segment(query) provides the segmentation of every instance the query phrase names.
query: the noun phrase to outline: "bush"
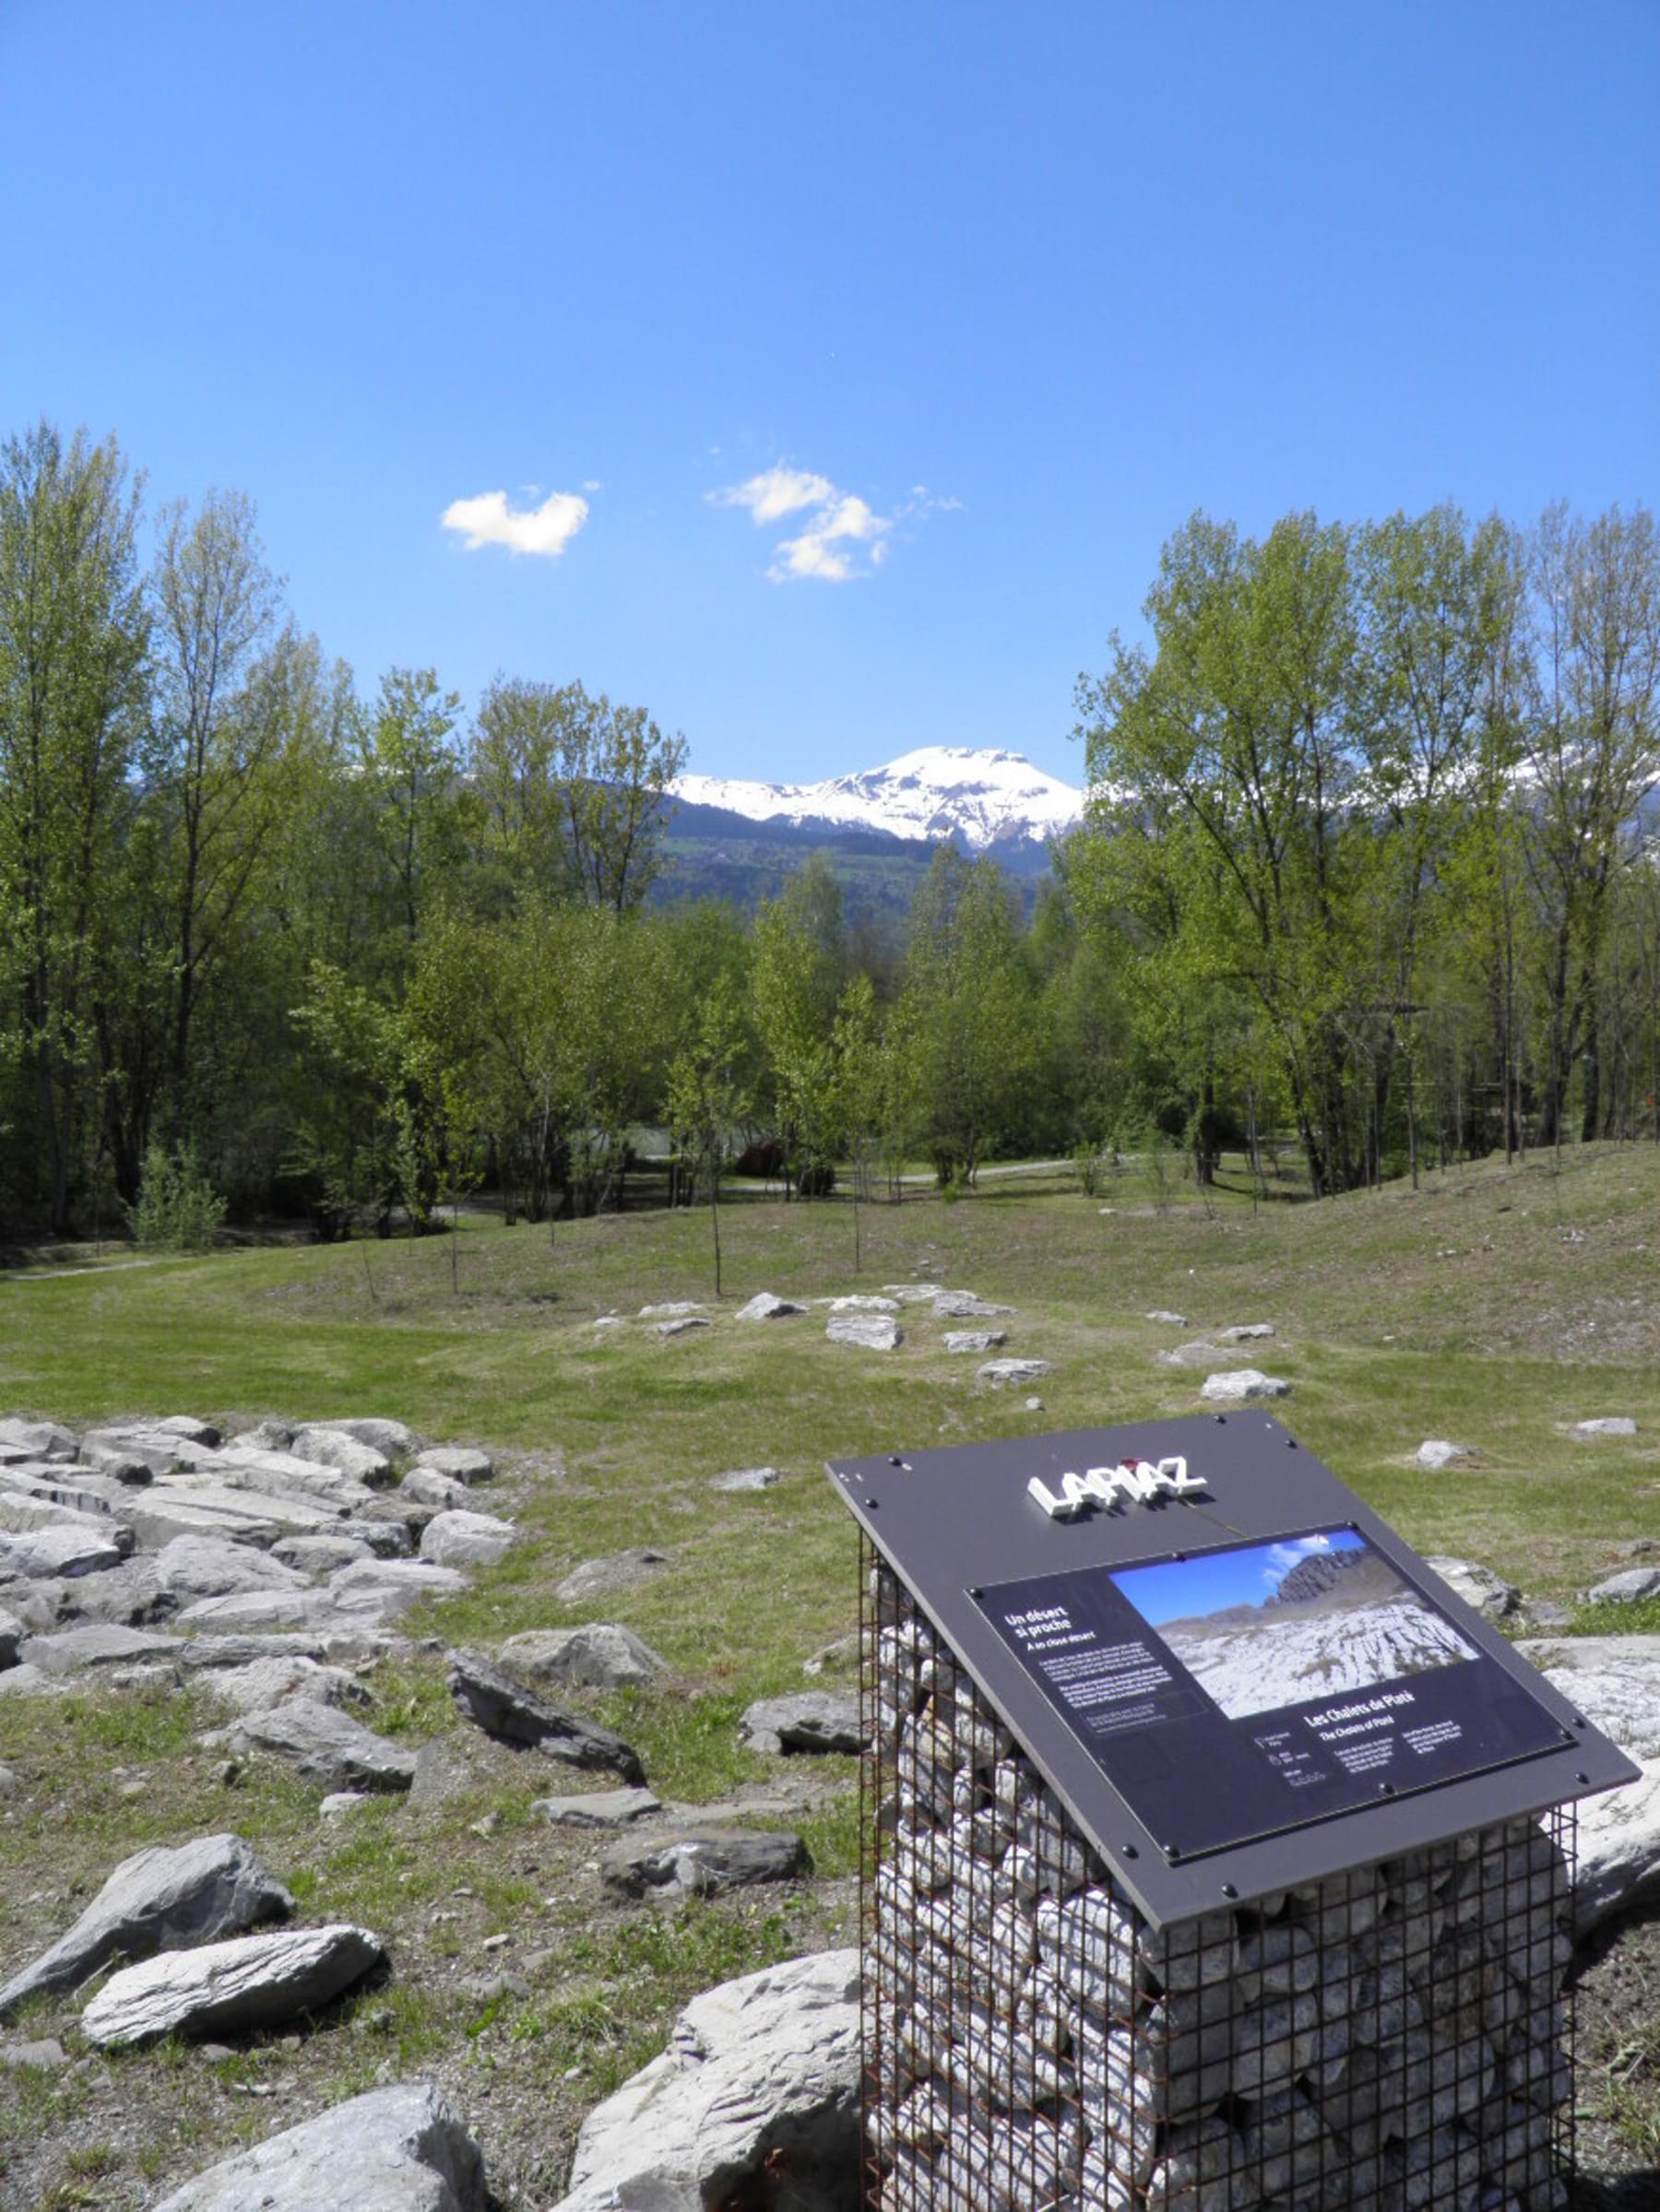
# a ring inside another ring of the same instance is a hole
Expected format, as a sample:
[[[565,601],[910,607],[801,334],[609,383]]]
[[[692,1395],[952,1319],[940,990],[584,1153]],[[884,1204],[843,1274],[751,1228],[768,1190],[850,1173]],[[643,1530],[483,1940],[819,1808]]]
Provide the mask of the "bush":
[[[226,1215],[227,1203],[204,1175],[193,1149],[180,1146],[171,1153],[159,1144],[152,1144],[146,1153],[136,1202],[126,1211],[136,1244],[148,1248],[177,1251],[204,1251],[211,1248]]]

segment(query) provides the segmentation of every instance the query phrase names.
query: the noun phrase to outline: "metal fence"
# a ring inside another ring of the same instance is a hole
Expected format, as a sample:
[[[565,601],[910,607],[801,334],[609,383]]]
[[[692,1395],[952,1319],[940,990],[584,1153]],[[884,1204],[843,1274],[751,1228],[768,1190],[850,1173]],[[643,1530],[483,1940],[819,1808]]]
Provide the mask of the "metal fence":
[[[1572,2010],[1566,1985],[1575,1819],[1572,1807],[1461,1835],[1431,1848],[1156,1930],[1136,1910],[878,1552],[861,1540],[862,1868],[865,2204],[873,2212],[1561,2212],[1572,2176]]]

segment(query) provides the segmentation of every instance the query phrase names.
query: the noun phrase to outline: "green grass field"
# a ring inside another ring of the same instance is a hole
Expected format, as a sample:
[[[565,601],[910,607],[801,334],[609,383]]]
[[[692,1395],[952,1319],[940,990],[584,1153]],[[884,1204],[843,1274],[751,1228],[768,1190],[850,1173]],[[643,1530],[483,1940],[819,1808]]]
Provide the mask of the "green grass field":
[[[1060,1175],[860,1209],[858,1272],[850,1203],[724,1205],[724,1299],[714,1304],[708,1213],[637,1213],[539,1229],[465,1215],[453,1240],[232,1249],[198,1260],[57,1252],[0,1274],[0,1407],[79,1423],[119,1414],[394,1414],[437,1438],[492,1446],[509,1470],[502,1496],[532,1540],[416,1628],[443,1644],[492,1645],[518,1628],[572,1622],[551,1588],[578,1560],[648,1542],[670,1555],[654,1581],[586,1611],[637,1628],[676,1671],[664,1687],[591,1702],[639,1746],[659,1794],[694,1804],[777,1784],[781,1768],[736,1746],[734,1721],[751,1697],[801,1685],[801,1662],[855,1623],[855,1532],[820,1471],[826,1458],[1196,1412],[1202,1374],[1159,1367],[1156,1351],[1235,1321],[1275,1324],[1252,1361],[1295,1385],[1278,1417],[1419,1548],[1477,1559],[1539,1597],[1568,1603],[1660,1526],[1660,1151],[1592,1148],[1508,1170],[1495,1165],[1319,1205],[1253,1207],[1243,1184],[1162,1201],[1133,1168],[1086,1200]],[[394,1973],[292,2050],[279,2038],[216,2065],[182,2048],[96,2062],[92,2123],[84,2078],[19,2074],[0,2079],[0,2205],[138,2206],[240,2139],[379,2076],[437,2068],[477,2123],[504,2204],[551,2202],[581,2112],[656,2046],[677,2003],[723,1974],[848,1934],[857,1848],[854,1763],[788,1761],[788,1818],[810,1840],[818,1878],[760,1901],[625,1913],[599,1901],[594,1850],[531,1819],[528,1804],[560,1780],[473,1738],[473,1779],[458,1798],[426,1810],[390,1801],[325,1829],[312,1791],[255,1761],[231,1783],[195,1737],[219,1716],[195,1698],[101,1694],[0,1707],[0,1755],[24,1786],[0,1811],[0,1965],[8,1970],[60,1929],[119,1857],[143,1842],[236,1827],[315,1916],[361,1918],[389,1940]],[[925,1307],[890,1355],[829,1344],[821,1316],[739,1328],[729,1317],[755,1290],[820,1297],[912,1279],[969,1288],[1014,1307],[1007,1351],[1052,1360],[1039,1411],[976,1381],[977,1359],[949,1356]],[[438,1650],[372,1672],[376,1726],[412,1743],[456,1732]],[[595,1334],[595,1317],[674,1298],[706,1299],[717,1326],[666,1343],[638,1325]],[[764,1462],[787,1471],[783,1485],[753,1496],[714,1493],[715,1474]],[[1476,1447],[1473,1468],[1429,1475],[1413,1460],[1430,1436]],[[1581,1443],[1570,1425],[1606,1413],[1635,1416],[1637,1437]],[[39,2005],[22,2031],[73,2039],[73,2010]],[[482,1998],[459,1986],[495,1961],[518,1985]],[[1656,1626],[1651,1607],[1583,1626]],[[1189,1317],[1182,1331],[1144,1319],[1162,1307]]]

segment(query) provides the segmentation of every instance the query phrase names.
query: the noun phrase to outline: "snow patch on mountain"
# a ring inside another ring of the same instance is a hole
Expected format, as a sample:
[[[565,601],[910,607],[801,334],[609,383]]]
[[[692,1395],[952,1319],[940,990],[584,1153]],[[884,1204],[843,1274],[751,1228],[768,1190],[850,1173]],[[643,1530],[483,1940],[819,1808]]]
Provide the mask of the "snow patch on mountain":
[[[917,749],[882,766],[807,785],[778,785],[686,774],[675,781],[674,794],[687,803],[721,809],[752,820],[883,831],[907,840],[942,840],[954,836],[966,849],[978,852],[1002,841],[1025,839],[1039,842],[1070,830],[1080,817],[1085,796],[1011,751],[936,746]]]

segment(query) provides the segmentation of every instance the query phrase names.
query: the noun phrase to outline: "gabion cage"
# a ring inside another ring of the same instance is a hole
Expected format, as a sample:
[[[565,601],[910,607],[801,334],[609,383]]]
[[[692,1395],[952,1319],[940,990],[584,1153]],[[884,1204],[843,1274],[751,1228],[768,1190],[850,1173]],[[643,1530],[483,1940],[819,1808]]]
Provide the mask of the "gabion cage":
[[[1156,1928],[1140,1913],[881,1553],[860,1535],[865,2203],[871,2212],[1560,2212],[1573,2169],[1571,1896],[1576,1819],[1571,1806],[1460,1834],[1442,1843]]]

